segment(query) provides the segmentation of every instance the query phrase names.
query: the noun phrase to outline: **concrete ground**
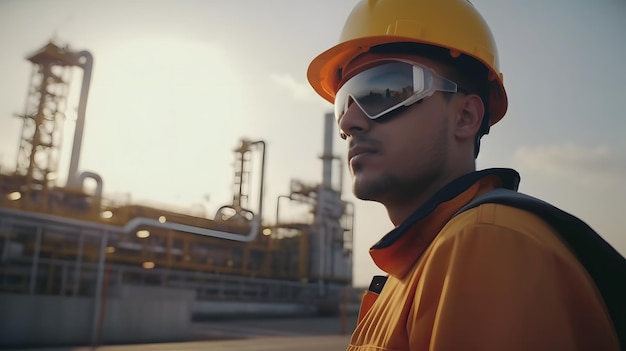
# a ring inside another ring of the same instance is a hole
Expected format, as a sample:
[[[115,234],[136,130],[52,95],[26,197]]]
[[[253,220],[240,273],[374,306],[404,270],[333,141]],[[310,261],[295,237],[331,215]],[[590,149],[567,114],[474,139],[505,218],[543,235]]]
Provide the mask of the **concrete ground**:
[[[186,342],[125,345],[106,345],[93,348],[88,346],[40,348],[32,349],[18,349],[22,351],[138,351],[142,350],[151,351],[173,351],[177,350],[186,351],[204,350],[219,351],[245,351],[296,350],[300,351],[325,350],[345,350],[349,342],[350,335],[356,324],[356,316],[351,315],[344,319],[339,317],[279,318],[266,318],[228,319],[194,322],[190,334],[190,341]]]
[[[350,335],[356,326],[356,316],[348,316],[344,319],[337,317],[317,317],[283,318],[278,317],[272,318],[256,318],[240,320],[236,319],[228,319],[197,322],[193,323],[190,337],[194,340],[237,339],[256,337],[293,336],[340,335]]]
[[[66,351],[180,351],[265,351],[281,351],[285,350],[312,351],[325,350],[323,351],[345,350],[349,341],[349,336],[339,335],[322,335],[320,336],[262,337],[249,339],[237,340],[207,341],[184,342],[178,343],[143,344],[133,345],[116,345],[96,347],[97,348],[85,347],[54,348],[36,349],[29,350]]]

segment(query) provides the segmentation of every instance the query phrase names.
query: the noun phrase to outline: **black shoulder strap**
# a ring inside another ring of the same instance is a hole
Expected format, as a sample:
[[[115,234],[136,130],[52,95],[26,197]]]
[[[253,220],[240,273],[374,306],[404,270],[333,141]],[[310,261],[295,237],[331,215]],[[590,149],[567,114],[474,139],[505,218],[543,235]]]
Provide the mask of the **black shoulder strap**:
[[[578,218],[546,202],[528,195],[505,189],[496,189],[478,197],[462,208],[457,214],[485,203],[496,203],[518,208],[534,213],[558,231],[578,259],[588,271],[602,295],[608,308],[623,349],[626,348],[626,259],[622,256],[596,232],[584,222]]]

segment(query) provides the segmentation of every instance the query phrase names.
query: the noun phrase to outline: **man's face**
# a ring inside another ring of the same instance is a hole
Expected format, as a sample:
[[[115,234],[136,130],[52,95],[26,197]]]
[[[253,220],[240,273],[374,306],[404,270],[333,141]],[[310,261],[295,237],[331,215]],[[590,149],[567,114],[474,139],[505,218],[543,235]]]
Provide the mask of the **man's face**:
[[[404,109],[392,112],[388,115],[375,120],[370,120],[355,103],[351,104],[339,121],[340,130],[346,135],[349,149],[348,156],[349,167],[353,178],[353,193],[360,199],[377,201],[387,206],[409,204],[417,197],[430,193],[432,188],[445,185],[449,180],[447,174],[450,161],[449,150],[451,135],[449,125],[451,117],[454,113],[453,104],[446,100],[441,92],[435,92],[433,95]],[[424,58],[404,56],[412,61],[425,65],[433,69],[439,74],[445,77],[445,66]],[[367,55],[359,60],[367,59]]]

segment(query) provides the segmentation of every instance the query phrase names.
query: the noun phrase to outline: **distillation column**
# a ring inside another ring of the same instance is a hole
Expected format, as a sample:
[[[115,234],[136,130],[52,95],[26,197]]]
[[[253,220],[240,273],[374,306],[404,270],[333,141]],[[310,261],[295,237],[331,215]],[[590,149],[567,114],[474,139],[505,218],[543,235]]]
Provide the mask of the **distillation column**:
[[[334,115],[330,113],[325,115],[324,148],[321,157],[323,165],[322,174],[323,181],[317,190],[314,226],[317,230],[316,237],[312,239],[315,252],[313,256],[316,260],[319,292],[322,296],[326,294],[326,287],[325,280],[328,279],[352,282],[351,245],[346,238],[341,221],[346,214],[346,203],[341,199],[342,185],[342,175],[340,171],[338,190],[333,187],[333,161],[339,160],[333,154]],[[350,240],[353,233],[349,232]]]
[[[24,119],[20,144],[17,158],[16,173],[25,176],[25,200],[45,204],[50,180],[57,178],[60,146],[62,139],[63,121],[67,107],[67,102],[69,86],[72,76],[73,67],[81,67],[85,70],[75,137],[78,130],[79,123],[83,123],[88,89],[85,89],[85,81],[90,81],[91,67],[91,56],[87,52],[75,53],[66,48],[61,48],[51,42],[27,58],[34,64],[24,113],[20,117]],[[42,194],[39,198],[34,198],[36,193]],[[82,128],[80,132],[82,140]],[[72,159],[77,158],[73,154]],[[75,176],[71,173],[69,177]]]

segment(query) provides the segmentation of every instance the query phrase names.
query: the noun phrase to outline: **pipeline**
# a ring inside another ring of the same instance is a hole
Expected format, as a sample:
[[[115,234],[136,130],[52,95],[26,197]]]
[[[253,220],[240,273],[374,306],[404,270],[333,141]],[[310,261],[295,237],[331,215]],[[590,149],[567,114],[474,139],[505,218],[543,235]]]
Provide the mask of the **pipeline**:
[[[142,217],[134,218],[129,221],[123,228],[123,231],[128,233],[136,230],[141,227],[159,228],[184,232],[230,240],[245,242],[249,242],[255,239],[259,232],[261,224],[260,216],[252,220],[250,231],[245,235],[193,226],[171,222],[166,222],[162,223],[155,219]]]
[[[88,51],[83,50],[77,53],[78,64],[83,68],[83,77],[79,103],[76,123],[75,127],[73,144],[67,180],[67,186],[74,187],[78,186],[77,171],[79,162],[85,123],[87,102],[90,86],[93,64],[93,55]]]

